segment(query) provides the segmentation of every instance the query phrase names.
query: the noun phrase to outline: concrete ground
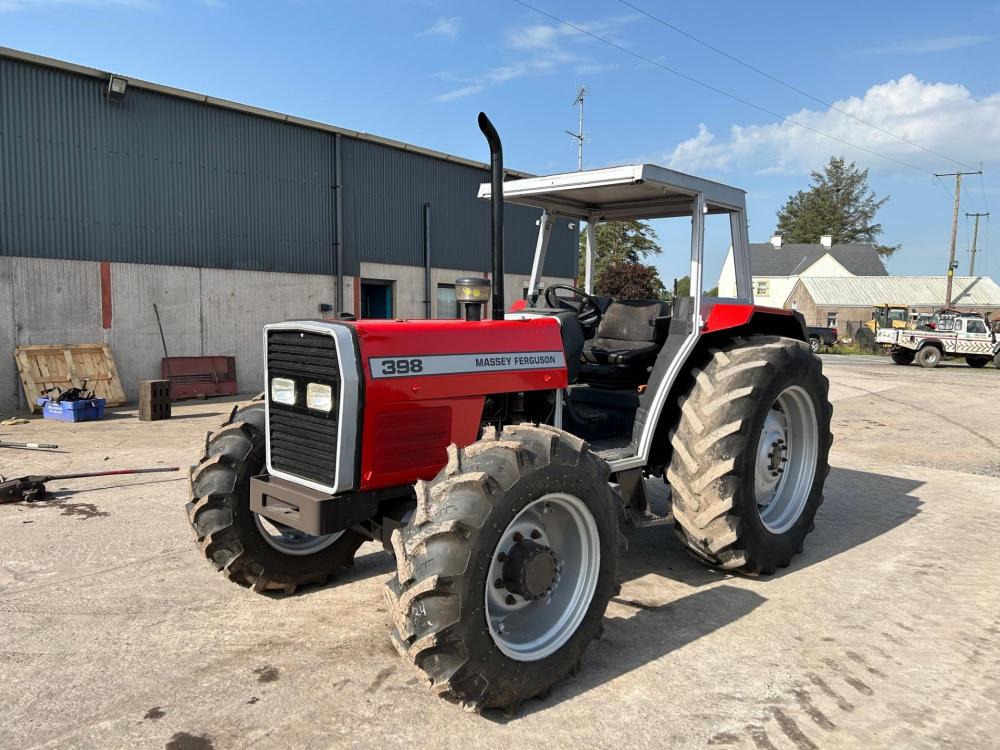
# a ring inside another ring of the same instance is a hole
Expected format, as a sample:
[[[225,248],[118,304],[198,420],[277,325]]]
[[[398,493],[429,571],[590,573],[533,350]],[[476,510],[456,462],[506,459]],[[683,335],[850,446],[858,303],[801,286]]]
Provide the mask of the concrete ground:
[[[757,579],[737,578],[706,569],[684,554],[669,528],[633,532],[621,572],[624,587],[607,612],[607,636],[589,648],[581,674],[561,684],[546,702],[530,701],[515,720],[469,714],[432,696],[388,644],[389,621],[380,592],[393,564],[372,545],[363,546],[356,567],[327,586],[290,597],[256,595],[227,582],[199,556],[183,513],[185,482],[169,475],[54,482],[57,499],[36,505],[0,505],[0,665],[3,695],[0,738],[2,748],[316,748],[349,747],[703,747],[776,749],[996,747],[1000,726],[1000,516],[1000,373],[993,369],[896,367],[880,358],[823,358],[833,385],[835,444],[826,498],[803,554],[777,576]],[[139,423],[133,410],[117,410],[106,421],[72,426],[43,422],[0,429],[4,439],[59,442],[65,452],[50,454],[0,449],[0,474],[192,463],[204,436],[232,406],[222,401],[177,405],[171,422]]]

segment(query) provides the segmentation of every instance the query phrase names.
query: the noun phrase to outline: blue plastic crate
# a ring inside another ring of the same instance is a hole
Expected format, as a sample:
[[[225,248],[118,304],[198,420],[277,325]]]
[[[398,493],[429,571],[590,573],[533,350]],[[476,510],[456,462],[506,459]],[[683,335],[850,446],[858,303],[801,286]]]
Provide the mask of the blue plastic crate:
[[[55,403],[47,398],[36,398],[36,404],[43,407],[43,418],[67,422],[76,422],[100,420],[103,416],[107,400],[98,398],[86,400]]]

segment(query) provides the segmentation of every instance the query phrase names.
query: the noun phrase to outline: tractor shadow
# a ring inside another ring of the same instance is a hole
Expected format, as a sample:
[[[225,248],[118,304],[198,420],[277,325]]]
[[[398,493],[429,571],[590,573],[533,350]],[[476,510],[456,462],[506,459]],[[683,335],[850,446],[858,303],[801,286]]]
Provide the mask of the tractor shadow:
[[[920,512],[921,501],[911,494],[924,482],[835,467],[826,482],[825,502],[817,515],[815,531],[808,536],[803,554],[795,557],[789,567],[772,576],[744,577],[709,568],[686,552],[669,525],[637,530],[628,533],[629,549],[620,558],[618,579],[623,585],[621,593],[613,598],[604,622],[606,636],[587,650],[580,675],[556,686],[549,699],[526,701],[516,718],[506,719],[502,713],[490,711],[484,717],[499,723],[513,722],[612,681],[741,619],[767,601],[765,589],[789,575],[872,541],[903,524]],[[664,490],[651,487],[651,506],[666,498]]]
[[[794,557],[790,566],[771,575],[753,579],[766,584],[867,543],[905,523],[919,513],[922,501],[911,494],[925,482],[839,467],[833,467],[825,484],[825,499],[816,516],[815,529],[807,536],[802,554]],[[624,583],[650,576],[664,578],[697,587],[735,577],[727,572],[710,568],[687,552],[669,525],[631,531],[627,534],[629,549],[620,559],[619,580]],[[662,482],[647,484],[651,506],[658,512],[664,512],[667,494]]]

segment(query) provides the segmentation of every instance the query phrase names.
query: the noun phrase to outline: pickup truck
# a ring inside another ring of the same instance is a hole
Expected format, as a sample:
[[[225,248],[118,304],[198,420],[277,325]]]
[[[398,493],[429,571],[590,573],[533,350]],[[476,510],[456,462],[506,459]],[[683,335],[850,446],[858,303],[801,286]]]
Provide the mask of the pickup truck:
[[[876,335],[876,342],[889,348],[892,359],[896,364],[907,365],[915,362],[922,367],[930,368],[935,367],[946,357],[964,357],[969,367],[983,367],[991,361],[1000,368],[1000,342],[996,333],[990,329],[989,321],[980,315],[963,313],[943,313],[935,315],[932,321],[917,328],[898,329],[880,328]]]
[[[817,353],[821,345],[826,346],[831,346],[836,343],[838,336],[838,329],[830,327],[807,326],[807,333],[809,340],[810,347],[813,353]]]

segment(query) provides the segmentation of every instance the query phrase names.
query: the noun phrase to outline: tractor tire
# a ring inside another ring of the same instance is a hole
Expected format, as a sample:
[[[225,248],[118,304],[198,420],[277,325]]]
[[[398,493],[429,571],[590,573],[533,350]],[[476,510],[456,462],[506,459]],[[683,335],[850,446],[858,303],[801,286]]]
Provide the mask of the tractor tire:
[[[898,365],[909,365],[913,363],[915,354],[912,350],[906,349],[898,349],[891,352],[891,357],[893,362]]]
[[[311,537],[263,520],[249,509],[249,478],[265,472],[265,412],[263,403],[253,403],[243,408],[234,410],[227,423],[208,437],[201,461],[190,472],[191,499],[186,506],[189,519],[204,556],[230,580],[259,592],[279,590],[291,595],[299,586],[310,584],[322,585],[338,569],[353,564],[354,553],[366,538],[350,530],[322,537]]]
[[[391,637],[396,650],[424,673],[434,693],[476,712],[498,707],[512,717],[524,700],[547,695],[554,684],[579,670],[585,649],[603,632],[602,622],[609,600],[615,591],[619,536],[620,498],[608,483],[609,468],[583,441],[554,427],[525,425],[506,427],[499,436],[490,428],[480,441],[461,450],[450,446],[448,464],[432,481],[416,483],[417,507],[412,524],[391,534],[398,572],[387,584],[386,597],[395,626]]]
[[[988,357],[967,356],[965,359],[968,366],[975,368],[981,368],[986,366],[992,359]]]
[[[829,471],[828,455],[833,440],[830,428],[832,409],[828,399],[829,382],[806,343],[785,337],[758,335],[737,339],[710,353],[711,357],[702,370],[695,370],[694,385],[679,399],[680,419],[671,434],[672,457],[665,476],[671,487],[673,516],[678,537],[696,557],[714,567],[752,575],[773,573],[777,567],[786,567],[794,555],[802,551],[804,538],[813,528],[814,517],[823,500],[823,486]]]
[[[915,356],[915,360],[918,365],[925,368],[934,368],[941,362],[942,356],[941,351],[935,346],[930,345],[924,347],[918,351]]]
[[[809,337],[809,345],[810,351],[814,354],[818,353],[820,349],[821,343],[819,337]]]

